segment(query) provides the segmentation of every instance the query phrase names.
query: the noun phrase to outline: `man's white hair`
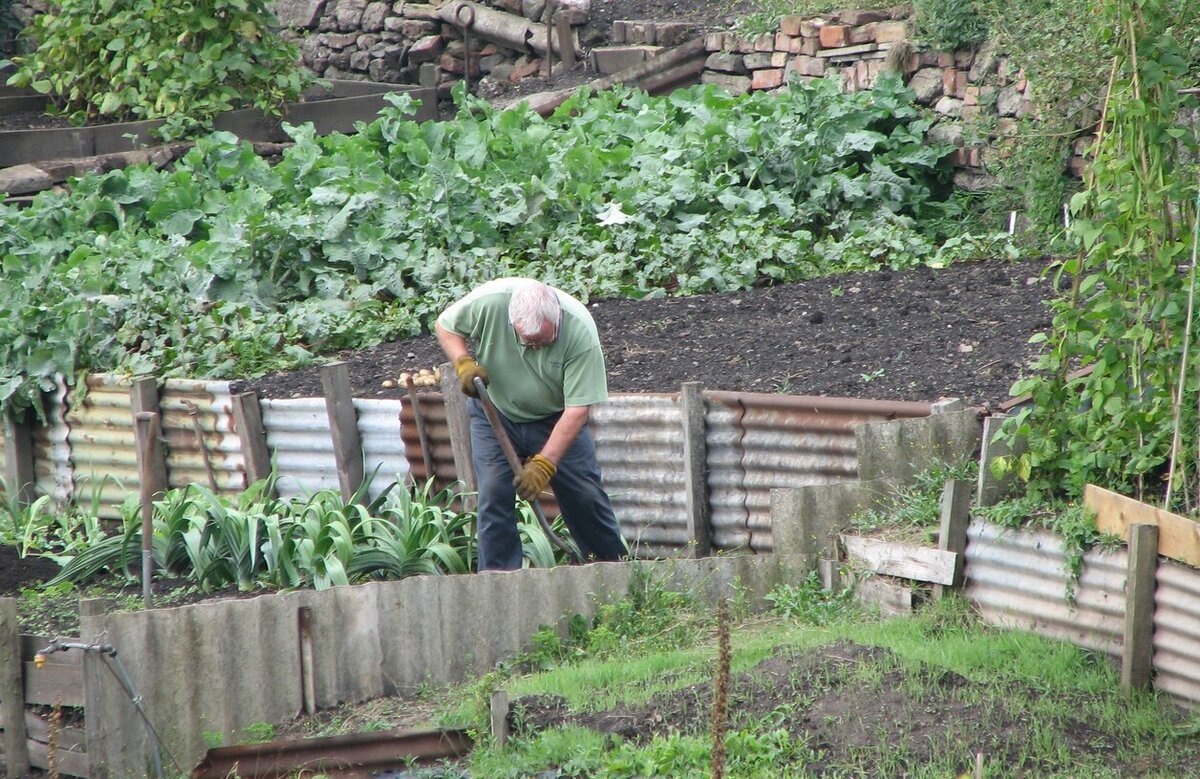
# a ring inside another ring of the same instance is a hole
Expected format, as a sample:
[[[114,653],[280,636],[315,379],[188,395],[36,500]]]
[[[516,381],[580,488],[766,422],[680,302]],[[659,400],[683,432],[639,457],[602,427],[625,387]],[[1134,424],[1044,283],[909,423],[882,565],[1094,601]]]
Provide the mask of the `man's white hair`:
[[[509,306],[509,320],[520,333],[530,334],[540,332],[547,323],[560,324],[561,308],[557,295],[553,289],[544,283],[532,279],[524,280],[512,293]]]

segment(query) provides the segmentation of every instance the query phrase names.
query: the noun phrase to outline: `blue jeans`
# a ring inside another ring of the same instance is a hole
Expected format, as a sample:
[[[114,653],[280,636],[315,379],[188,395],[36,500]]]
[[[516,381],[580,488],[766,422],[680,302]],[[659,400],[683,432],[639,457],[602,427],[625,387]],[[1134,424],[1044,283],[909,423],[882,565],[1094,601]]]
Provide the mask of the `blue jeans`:
[[[516,523],[516,493],[513,483],[514,475],[479,401],[473,398],[468,403],[473,462],[478,486],[478,517],[477,526],[479,570],[514,570],[522,567],[523,551]],[[616,561],[627,554],[627,547],[621,535],[609,497],[603,489],[590,428],[585,425],[564,455],[550,484],[571,534],[585,560]],[[526,423],[513,422],[500,413],[500,419],[521,461],[540,452],[560,415]]]

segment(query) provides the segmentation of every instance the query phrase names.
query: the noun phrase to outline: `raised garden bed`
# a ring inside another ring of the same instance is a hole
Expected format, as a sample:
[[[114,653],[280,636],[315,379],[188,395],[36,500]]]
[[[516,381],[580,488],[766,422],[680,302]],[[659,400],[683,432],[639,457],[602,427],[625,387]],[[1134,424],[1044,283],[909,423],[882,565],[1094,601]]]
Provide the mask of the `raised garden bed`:
[[[274,117],[255,109],[236,110],[219,115],[214,122],[215,129],[233,132],[244,140],[277,142],[288,140],[282,128],[283,121],[295,125],[312,122],[318,134],[353,132],[355,122],[372,120],[386,104],[384,97],[387,93],[408,92],[421,101],[414,118],[419,121],[436,118],[436,94],[434,90],[417,86],[355,81],[331,80],[329,89],[315,88],[308,92],[304,101],[287,104],[281,117]],[[84,157],[123,151],[162,143],[152,132],[163,124],[163,119],[78,127],[59,127],[0,131],[0,167],[4,167],[54,159]],[[0,115],[41,110],[47,104],[44,97],[8,89],[0,92]]]

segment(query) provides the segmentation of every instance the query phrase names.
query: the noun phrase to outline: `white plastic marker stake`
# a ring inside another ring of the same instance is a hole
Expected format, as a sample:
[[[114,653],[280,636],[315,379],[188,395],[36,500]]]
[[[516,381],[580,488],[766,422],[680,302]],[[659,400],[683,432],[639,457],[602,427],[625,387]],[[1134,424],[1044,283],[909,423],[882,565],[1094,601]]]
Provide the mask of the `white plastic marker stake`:
[[[1063,206],[1063,216],[1064,228],[1068,230],[1070,229],[1070,223],[1069,208],[1068,204],[1064,203]]]
[[[1015,233],[1016,217],[1017,215],[1015,210],[1011,212],[1010,211],[1009,229],[1008,231],[1011,237]]]

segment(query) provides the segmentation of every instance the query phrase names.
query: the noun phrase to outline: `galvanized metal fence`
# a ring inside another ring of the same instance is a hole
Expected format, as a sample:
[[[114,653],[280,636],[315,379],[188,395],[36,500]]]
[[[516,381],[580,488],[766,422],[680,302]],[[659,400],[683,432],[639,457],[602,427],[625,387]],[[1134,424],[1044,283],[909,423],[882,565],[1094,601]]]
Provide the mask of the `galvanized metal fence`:
[[[640,557],[659,557],[713,549],[771,552],[770,490],[855,478],[857,471],[854,427],[865,422],[928,416],[931,404],[723,392],[699,392],[700,417],[686,417],[682,392],[669,394],[618,394],[593,410],[592,426],[604,479],[628,541]],[[134,384],[121,377],[99,375],[86,378],[86,392],[62,392],[50,402],[49,423],[34,430],[32,446],[37,489],[62,501],[98,505],[102,517],[117,519],[124,498],[139,491]],[[168,487],[201,484],[229,497],[248,487],[245,431],[237,428],[229,382],[166,380],[156,394]],[[439,392],[417,395],[424,437],[419,435],[413,400],[352,399],[362,472],[370,479],[369,493],[373,498],[393,482],[424,484],[430,477],[441,487],[457,482],[469,464],[456,460],[447,403]],[[283,498],[339,487],[339,464],[329,397],[259,400],[262,432]],[[685,467],[693,454],[702,458],[700,468]]]

